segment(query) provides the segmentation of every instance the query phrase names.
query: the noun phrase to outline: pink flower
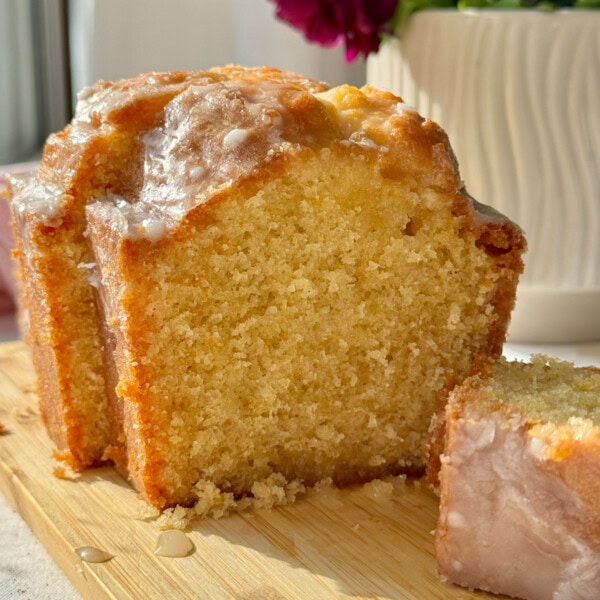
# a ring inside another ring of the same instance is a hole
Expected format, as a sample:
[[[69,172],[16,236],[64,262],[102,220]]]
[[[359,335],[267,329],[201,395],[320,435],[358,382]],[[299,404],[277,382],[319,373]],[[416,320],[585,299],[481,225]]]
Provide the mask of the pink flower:
[[[378,51],[382,34],[391,33],[386,26],[394,14],[398,0],[274,0],[277,6],[275,16],[302,31],[308,40],[329,47],[336,46],[345,41],[346,49],[346,60],[350,62],[361,54],[366,57],[369,53]]]

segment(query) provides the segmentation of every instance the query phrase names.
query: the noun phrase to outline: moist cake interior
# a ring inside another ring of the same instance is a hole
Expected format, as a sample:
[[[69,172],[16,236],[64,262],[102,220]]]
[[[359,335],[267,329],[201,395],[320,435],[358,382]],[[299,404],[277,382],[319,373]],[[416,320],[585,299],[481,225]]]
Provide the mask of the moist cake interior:
[[[196,481],[212,480],[224,491],[241,494],[274,472],[310,485],[327,476],[342,484],[384,474],[422,469],[424,461],[421,445],[437,395],[450,372],[467,375],[475,350],[485,346],[496,317],[489,301],[501,272],[490,276],[490,264],[499,249],[476,244],[471,230],[461,231],[463,220],[452,212],[452,197],[381,177],[360,157],[341,156],[325,149],[297,169],[264,184],[254,196],[237,195],[202,207],[198,223],[183,236],[146,243],[127,257],[117,310],[110,317],[124,326],[128,354],[121,368],[135,375],[123,377],[117,391],[136,406],[132,422],[142,422],[144,438],[152,440],[144,458],[150,466],[153,494],[186,503],[192,501],[188,492]],[[92,237],[97,246],[102,233],[95,232],[92,218]],[[164,468],[153,469],[155,457]]]

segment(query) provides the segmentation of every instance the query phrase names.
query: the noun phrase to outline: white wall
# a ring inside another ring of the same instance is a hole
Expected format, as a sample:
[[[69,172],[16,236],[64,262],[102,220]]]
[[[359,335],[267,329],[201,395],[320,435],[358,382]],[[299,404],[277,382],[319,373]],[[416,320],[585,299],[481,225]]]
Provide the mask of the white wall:
[[[100,79],[118,79],[144,72],[177,69],[203,69],[227,63],[235,63],[251,66],[266,64],[295,71],[336,84],[345,82],[360,85],[364,84],[365,68],[361,60],[350,66],[345,62],[342,48],[324,49],[306,42],[301,33],[274,18],[275,6],[268,0],[70,0],[72,81],[74,93]]]

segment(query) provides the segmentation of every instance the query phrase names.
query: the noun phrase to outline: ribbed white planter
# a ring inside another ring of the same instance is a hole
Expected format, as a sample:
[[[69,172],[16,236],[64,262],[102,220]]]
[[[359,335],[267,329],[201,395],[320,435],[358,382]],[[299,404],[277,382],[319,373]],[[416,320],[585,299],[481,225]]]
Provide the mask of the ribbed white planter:
[[[415,13],[399,32],[399,39],[388,42],[368,64],[368,83],[394,91],[424,115],[438,121],[449,135],[460,164],[462,176],[472,196],[497,208],[522,226],[528,240],[529,250],[509,333],[511,341],[536,342],[570,342],[600,340],[600,11],[474,11],[438,10]]]

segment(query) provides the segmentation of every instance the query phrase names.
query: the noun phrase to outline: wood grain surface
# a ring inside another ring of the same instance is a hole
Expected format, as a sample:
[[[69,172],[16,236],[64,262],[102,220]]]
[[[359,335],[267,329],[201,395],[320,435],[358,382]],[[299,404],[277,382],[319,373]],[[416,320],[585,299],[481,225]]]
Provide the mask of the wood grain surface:
[[[442,583],[437,576],[431,534],[437,518],[437,498],[419,481],[396,482],[392,494],[375,495],[364,488],[309,493],[291,505],[271,510],[254,510],[217,520],[195,521],[188,532],[196,550],[186,558],[165,558],[154,555],[159,530],[156,524],[138,519],[144,504],[112,467],[92,470],[72,480],[55,478],[51,444],[40,419],[34,387],[34,376],[27,347],[21,342],[0,344],[0,422],[7,430],[0,438],[0,489],[85,598],[154,599],[192,598],[257,600],[358,598],[411,599],[456,599],[492,597]],[[108,562],[94,565],[81,561],[73,549],[87,545],[98,547],[115,556]]]

